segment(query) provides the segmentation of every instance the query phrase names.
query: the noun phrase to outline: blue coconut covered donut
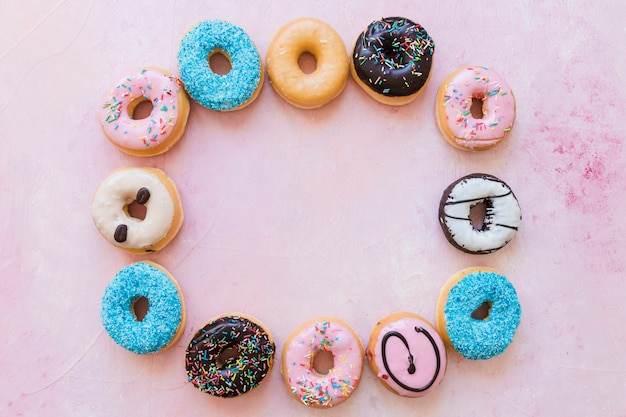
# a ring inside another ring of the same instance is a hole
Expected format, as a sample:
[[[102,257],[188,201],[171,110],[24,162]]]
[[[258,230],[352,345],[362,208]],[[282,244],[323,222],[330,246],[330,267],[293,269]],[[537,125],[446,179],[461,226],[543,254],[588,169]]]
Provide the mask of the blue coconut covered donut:
[[[263,81],[263,71],[261,58],[256,47],[248,35],[239,27],[228,22],[217,20],[207,20],[199,23],[185,34],[182,40],[178,54],[178,63],[181,79],[189,95],[201,105],[210,109],[221,111],[226,111],[239,109],[251,103],[257,96]],[[211,69],[208,60],[213,53],[219,53],[225,55],[229,60],[232,67],[228,73],[224,75],[217,74]]]
[[[439,332],[446,343],[464,357],[473,360],[488,359],[503,353],[511,343],[521,318],[521,309],[515,288],[503,275],[494,269],[483,267],[471,267],[455,273],[442,288],[437,305],[436,321]]]
[[[112,339],[119,345],[132,352],[139,354],[146,354],[161,351],[171,346],[182,333],[184,327],[185,313],[182,294],[175,280],[161,265],[148,261],[132,263],[119,271],[107,287],[102,298],[101,313],[101,319],[104,327]],[[142,320],[138,320],[134,310],[134,305],[140,298],[146,298],[149,304],[147,312]]]

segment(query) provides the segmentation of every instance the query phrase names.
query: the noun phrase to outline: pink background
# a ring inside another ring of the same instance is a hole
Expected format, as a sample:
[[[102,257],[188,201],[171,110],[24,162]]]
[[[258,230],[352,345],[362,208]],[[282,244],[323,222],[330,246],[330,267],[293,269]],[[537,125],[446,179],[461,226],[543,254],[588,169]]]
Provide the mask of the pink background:
[[[623,1],[557,1],[321,1],[180,1],[158,8],[151,2],[29,1],[4,3],[0,19],[0,195],[0,326],[0,414],[10,416],[214,415],[287,416],[302,414],[337,416],[486,416],[626,416],[626,408],[625,205],[621,198],[625,182],[624,122],[626,57]],[[256,102],[240,112],[216,113],[193,103],[185,137],[169,153],[146,159],[125,155],[110,145],[101,133],[96,117],[104,93],[129,69],[150,64],[177,72],[176,55],[183,31],[203,18],[230,20],[247,31],[263,56],[276,30],[295,17],[310,16],[324,20],[339,32],[348,48],[370,20],[400,14],[422,23],[437,43],[432,79],[414,103],[397,109],[376,103],[351,80],[336,101],[316,111],[293,108],[275,94],[267,80]],[[213,316],[239,310],[258,317],[272,330],[279,352],[288,335],[303,321],[322,315],[336,315],[352,325],[366,344],[375,321],[392,311],[408,309],[432,321],[439,289],[450,275],[461,268],[483,264],[501,270],[516,286],[524,314],[513,344],[501,357],[475,363],[449,351],[447,373],[439,389],[420,399],[399,398],[385,390],[367,366],[360,387],[346,404],[329,411],[308,410],[289,396],[277,366],[259,388],[240,398],[223,401],[201,393],[187,382],[183,361],[185,347],[194,332]],[[128,255],[103,240],[92,223],[89,203],[96,187],[110,171],[121,166],[161,167],[177,182],[185,210],[185,222],[177,238],[160,253],[144,257]],[[132,261],[154,259],[170,270],[183,288],[189,317],[183,337],[167,352],[139,357],[117,346],[102,328],[99,316],[101,294],[116,272]],[[482,155],[457,151],[443,141],[434,121],[435,90],[449,72],[462,65],[490,65],[507,79],[517,98],[517,122],[506,143]],[[518,197],[525,217],[516,239],[498,253],[475,257],[458,251],[445,240],[437,220],[437,205],[444,187],[462,175],[483,171],[506,180]]]

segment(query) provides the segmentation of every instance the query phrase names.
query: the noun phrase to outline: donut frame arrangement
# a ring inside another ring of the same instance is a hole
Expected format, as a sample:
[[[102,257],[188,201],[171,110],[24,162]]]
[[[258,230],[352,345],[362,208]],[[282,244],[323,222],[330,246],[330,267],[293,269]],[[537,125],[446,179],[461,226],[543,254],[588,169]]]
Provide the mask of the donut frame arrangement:
[[[167,70],[151,67],[135,69],[120,79],[105,96],[98,118],[104,134],[114,147],[133,156],[149,157],[167,152],[182,138],[190,111],[189,98],[214,111],[234,111],[250,105],[260,93],[266,71],[275,93],[295,107],[312,110],[324,106],[341,94],[350,75],[366,94],[384,105],[405,105],[415,100],[430,78],[436,44],[421,25],[405,17],[387,17],[372,21],[355,40],[350,54],[335,29],[318,19],[300,18],[286,24],[273,37],[264,60],[243,28],[221,20],[203,20],[184,33],[177,56],[180,79]],[[393,312],[376,322],[365,348],[358,334],[340,318],[320,316],[297,327],[283,344],[280,368],[287,390],[303,405],[325,409],[343,403],[359,386],[365,357],[381,384],[396,396],[421,397],[439,386],[446,372],[448,348],[468,360],[484,360],[502,354],[512,342],[522,314],[515,287],[500,271],[479,265],[456,272],[442,287],[437,304],[435,325],[412,312]],[[134,254],[147,254],[163,249],[177,234],[183,221],[183,209],[175,183],[162,171],[155,168],[119,167],[103,180],[92,198],[92,217],[102,236],[114,246]],[[186,317],[183,296],[174,277],[163,267],[149,260],[126,265],[108,285],[102,298],[101,317],[105,330],[118,345],[136,354],[151,354],[170,348],[182,334]],[[257,387],[271,371],[277,349],[272,334],[261,321],[244,313],[229,313],[212,318],[194,334],[184,354],[188,380],[201,391],[220,398],[238,397]],[[453,71],[438,88],[436,100],[436,122],[445,141],[462,151],[486,151],[502,143],[514,126],[515,96],[506,81],[490,68],[469,65]],[[505,182],[490,174],[476,172],[458,179],[443,191],[439,207],[439,221],[444,235],[455,249],[477,255],[495,252],[511,242],[521,223],[521,210],[515,194]],[[215,74],[208,59],[215,53],[225,55],[232,67],[226,74]],[[316,58],[316,69],[307,75],[297,63],[301,55],[308,52]],[[136,120],[133,113],[145,101],[153,106],[149,116]],[[138,317],[134,305],[142,299],[150,304],[145,317]],[[316,358],[324,356],[332,358],[329,368],[321,371]],[[484,212],[477,226],[473,210],[481,204]]]

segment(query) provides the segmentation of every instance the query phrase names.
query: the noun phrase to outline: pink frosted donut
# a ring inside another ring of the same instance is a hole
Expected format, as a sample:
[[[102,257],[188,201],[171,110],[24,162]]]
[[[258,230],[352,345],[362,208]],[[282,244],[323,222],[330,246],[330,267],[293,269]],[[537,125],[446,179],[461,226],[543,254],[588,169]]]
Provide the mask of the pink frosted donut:
[[[416,314],[405,312],[397,312],[384,317],[378,321],[373,330],[366,350],[366,354],[371,368],[385,387],[396,394],[407,397],[421,397],[437,387],[441,382],[445,374],[447,362],[446,352],[444,342],[432,324]]]
[[[515,100],[512,90],[503,78],[494,71],[484,67],[472,66],[458,68],[444,80],[437,93],[436,114],[438,125],[445,139],[456,148],[469,151],[482,151],[490,149],[496,146],[506,137],[513,127],[515,116]]]
[[[363,349],[361,341],[355,331],[346,323],[339,319],[331,317],[319,317],[300,326],[290,335],[283,347],[281,369],[286,385],[295,398],[305,405],[318,408],[328,408],[339,404],[346,400],[358,386],[361,376],[363,364]],[[321,352],[332,355],[332,364],[325,375],[317,371],[316,361],[317,355]]]
[[[184,132],[189,112],[189,104],[187,96],[181,85],[180,81],[164,70],[155,68],[142,68],[133,71],[119,80],[105,97],[99,116],[101,127],[107,138],[113,145],[124,152],[138,156],[151,156],[160,154],[170,149],[182,136]],[[136,107],[144,102],[149,102],[152,106],[151,112],[146,118],[134,118]]]

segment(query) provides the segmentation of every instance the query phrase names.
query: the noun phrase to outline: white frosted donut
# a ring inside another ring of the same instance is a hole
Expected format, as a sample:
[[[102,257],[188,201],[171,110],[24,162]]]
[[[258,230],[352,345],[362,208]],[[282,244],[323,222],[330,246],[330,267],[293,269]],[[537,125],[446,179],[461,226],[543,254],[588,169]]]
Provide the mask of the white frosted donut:
[[[515,196],[507,184],[492,175],[477,173],[460,178],[450,185],[443,193],[439,208],[439,218],[442,229],[450,243],[464,252],[476,254],[484,254],[493,252],[505,246],[515,235],[521,222],[521,209]],[[485,204],[486,210],[481,229],[475,229],[470,218],[470,212],[473,207],[481,203]]]
[[[153,252],[162,248],[176,235],[182,223],[182,208],[176,187],[171,179],[161,170],[154,168],[120,168],[111,173],[100,185],[93,196],[92,205],[92,215],[96,226],[100,232],[110,243],[133,253],[144,253]],[[134,202],[145,207],[145,218],[141,219],[131,216],[128,207]]]

